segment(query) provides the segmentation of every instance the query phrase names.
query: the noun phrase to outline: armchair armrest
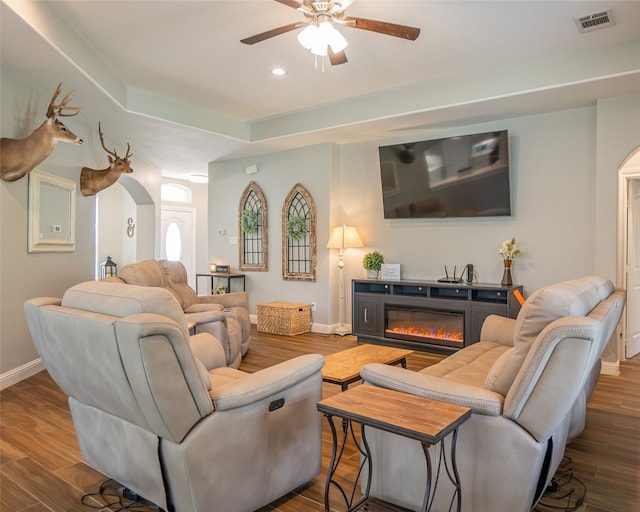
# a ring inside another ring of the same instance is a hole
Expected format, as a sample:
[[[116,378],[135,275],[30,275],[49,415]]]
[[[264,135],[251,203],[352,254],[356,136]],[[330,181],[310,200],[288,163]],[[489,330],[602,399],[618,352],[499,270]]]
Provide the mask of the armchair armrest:
[[[246,292],[233,292],[230,293],[215,295],[198,296],[198,302],[201,304],[219,304],[224,308],[241,307],[248,308],[248,296]]]
[[[209,333],[201,333],[190,336],[190,346],[193,354],[203,365],[207,371],[216,368],[226,367],[226,356],[221,342]]]
[[[321,382],[320,372],[324,364],[324,357],[318,354],[307,354],[256,372],[238,380],[224,385],[210,391],[210,396],[213,400],[215,409],[219,411],[235,409],[256,402],[287,390],[302,381],[317,373]]]
[[[211,312],[221,312],[225,309],[222,305],[213,303],[195,303],[183,309],[185,313],[190,313]]]
[[[213,322],[221,322],[226,325],[227,321],[225,316],[223,310],[216,310],[192,311],[189,309],[185,311],[185,319],[188,321],[194,321],[198,324],[203,324]]]
[[[439,377],[421,373],[394,366],[376,363],[365,365],[360,373],[365,383],[412,394],[428,398],[471,408],[472,412],[490,416],[499,416],[502,412],[504,397],[497,393],[481,388],[460,383]]]
[[[485,320],[481,328],[480,341],[490,341],[507,346],[514,346],[514,333],[516,321],[517,320],[497,315],[490,315]]]

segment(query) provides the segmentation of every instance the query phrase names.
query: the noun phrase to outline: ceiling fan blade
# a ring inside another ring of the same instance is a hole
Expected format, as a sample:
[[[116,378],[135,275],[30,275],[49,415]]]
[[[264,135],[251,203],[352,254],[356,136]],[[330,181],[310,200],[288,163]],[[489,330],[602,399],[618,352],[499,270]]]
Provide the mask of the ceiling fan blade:
[[[272,29],[262,33],[242,39],[241,42],[245,44],[251,45],[296,29],[304,25],[304,23],[292,23],[287,25]]]
[[[362,18],[345,16],[341,21],[345,26],[365,30],[376,32],[383,34],[410,40],[414,40],[420,35],[420,29],[412,27],[374,20],[370,20]]]
[[[332,47],[328,47],[328,54],[330,62],[333,66],[343,64],[347,62],[347,58],[345,53],[344,50],[337,53],[334,53],[331,48]]]
[[[295,9],[300,9],[309,10],[309,8],[302,2],[295,0],[274,0],[277,2]]]

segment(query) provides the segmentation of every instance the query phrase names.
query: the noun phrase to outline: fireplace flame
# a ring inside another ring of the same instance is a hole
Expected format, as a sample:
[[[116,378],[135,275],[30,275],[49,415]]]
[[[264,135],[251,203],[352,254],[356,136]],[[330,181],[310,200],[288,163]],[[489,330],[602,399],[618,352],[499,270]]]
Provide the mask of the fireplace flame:
[[[439,328],[424,329],[408,326],[410,327],[389,327],[385,332],[407,335],[418,337],[430,338],[451,341],[458,341],[463,342],[464,340],[462,332],[453,331],[449,331]]]

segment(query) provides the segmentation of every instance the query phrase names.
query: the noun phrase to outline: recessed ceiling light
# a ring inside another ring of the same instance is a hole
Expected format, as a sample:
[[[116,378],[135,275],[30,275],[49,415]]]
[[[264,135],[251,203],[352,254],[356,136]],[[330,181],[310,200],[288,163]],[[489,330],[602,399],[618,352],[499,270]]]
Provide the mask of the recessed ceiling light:
[[[189,181],[193,183],[208,183],[208,175],[200,174],[191,174],[189,177]]]
[[[275,69],[274,67],[271,71],[272,74],[278,76],[282,76],[286,74],[286,70],[283,69],[283,68],[276,67]]]

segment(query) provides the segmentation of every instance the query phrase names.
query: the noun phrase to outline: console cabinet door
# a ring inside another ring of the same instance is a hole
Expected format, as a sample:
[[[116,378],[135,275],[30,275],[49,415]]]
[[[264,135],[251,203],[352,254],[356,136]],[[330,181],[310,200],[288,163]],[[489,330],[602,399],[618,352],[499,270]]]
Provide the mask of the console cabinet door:
[[[507,305],[480,305],[474,304],[471,308],[471,334],[469,342],[474,343],[480,341],[480,335],[482,326],[486,318],[491,315],[507,316]]]
[[[354,302],[354,309],[353,330],[355,335],[356,334],[380,336],[379,328],[380,328],[379,300],[376,298],[365,298],[357,295]]]

